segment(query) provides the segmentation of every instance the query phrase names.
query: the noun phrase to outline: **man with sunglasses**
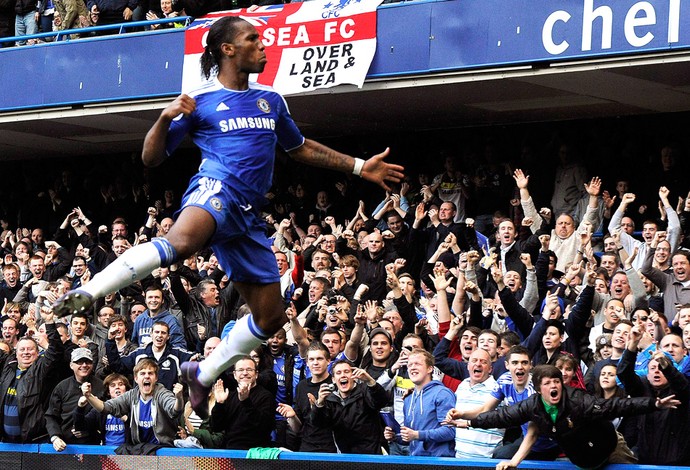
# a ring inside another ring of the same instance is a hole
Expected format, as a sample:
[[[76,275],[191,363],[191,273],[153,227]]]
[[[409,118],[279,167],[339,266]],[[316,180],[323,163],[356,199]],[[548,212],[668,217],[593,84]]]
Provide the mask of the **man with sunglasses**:
[[[101,380],[94,377],[94,358],[89,348],[79,347],[72,351],[70,359],[70,366],[74,375],[63,380],[56,386],[51,395],[49,405],[45,413],[46,426],[53,448],[59,452],[63,451],[67,444],[98,444],[101,438],[97,435],[92,435],[87,432],[75,432],[73,414],[78,402],[82,395],[81,385],[85,382],[91,382],[93,393],[101,397],[105,391]]]

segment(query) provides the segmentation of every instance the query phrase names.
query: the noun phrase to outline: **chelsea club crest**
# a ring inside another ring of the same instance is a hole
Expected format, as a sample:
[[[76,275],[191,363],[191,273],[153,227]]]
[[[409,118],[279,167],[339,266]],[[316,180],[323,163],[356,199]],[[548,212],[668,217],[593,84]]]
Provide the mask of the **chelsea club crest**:
[[[262,98],[257,101],[257,105],[259,109],[265,113],[269,113],[271,110],[270,105],[267,100],[266,100]]]
[[[209,202],[210,202],[211,206],[217,211],[221,211],[222,209],[222,203],[219,198],[215,197],[212,197]]]

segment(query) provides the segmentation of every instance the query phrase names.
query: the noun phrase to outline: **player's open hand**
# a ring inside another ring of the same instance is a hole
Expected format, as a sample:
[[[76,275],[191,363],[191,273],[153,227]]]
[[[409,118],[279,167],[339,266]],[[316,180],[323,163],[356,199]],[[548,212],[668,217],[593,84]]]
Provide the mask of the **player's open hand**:
[[[387,163],[383,160],[390,154],[390,149],[386,148],[383,152],[375,155],[367,160],[363,166],[361,174],[362,178],[377,184],[387,191],[391,190],[387,184],[387,182],[397,183],[401,181],[404,176],[403,172],[405,168],[400,165]]]

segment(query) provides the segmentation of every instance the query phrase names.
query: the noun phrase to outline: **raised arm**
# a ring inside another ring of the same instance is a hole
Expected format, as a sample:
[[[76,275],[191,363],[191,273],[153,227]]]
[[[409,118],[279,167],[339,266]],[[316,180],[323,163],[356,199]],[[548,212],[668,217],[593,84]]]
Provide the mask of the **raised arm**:
[[[459,270],[457,279],[456,288],[455,286],[456,291],[452,303],[452,311],[457,315],[463,315],[467,298],[467,294],[465,290],[466,282],[464,272]],[[442,321],[451,321],[450,312],[448,312],[448,316],[441,316],[440,312],[438,312],[438,319],[439,323]]]
[[[192,98],[185,94],[181,94],[169,105],[162,111],[159,117],[145,137],[142,154],[142,160],[145,166],[150,167],[154,167],[159,165],[164,161],[167,156],[166,149],[166,141],[170,124],[175,118],[181,114],[188,116],[196,109],[196,101]]]
[[[451,317],[450,308],[448,304],[447,289],[450,285],[452,281],[452,278],[448,279],[443,271],[435,269],[432,279],[435,288],[437,292],[437,310],[440,322],[442,317],[447,322]]]
[[[593,177],[589,183],[585,183],[584,186],[586,191],[589,196],[588,207],[590,209],[597,209],[599,201],[599,196],[602,183],[600,177]]]
[[[64,353],[64,344],[61,339],[55,324],[53,312],[51,308],[43,306],[39,310],[40,316],[46,327],[46,331],[49,342],[48,348],[44,351],[43,358],[45,367],[49,368],[60,361]]]
[[[596,277],[596,272],[592,270],[588,270],[585,275],[585,279],[586,285],[578,298],[565,322],[565,328],[566,332],[573,340],[579,342],[582,338],[586,338],[588,334],[588,329],[586,325],[590,317],[594,294],[594,284]]]
[[[467,364],[449,357],[450,346],[453,339],[456,337],[463,325],[457,316],[451,323],[447,334],[440,341],[433,352],[434,357],[436,361],[436,366],[444,373],[459,380],[464,380],[468,375]]]
[[[292,334],[294,340],[297,344],[300,356],[305,360],[307,357],[307,352],[309,345],[308,337],[306,332],[299,322],[296,309],[293,303],[291,301],[289,306],[286,310],[286,315],[289,321]]]
[[[643,334],[643,332],[637,324],[630,331],[625,350],[619,362],[617,370],[617,376],[623,385],[627,394],[632,397],[643,396],[646,394],[642,380],[635,372],[635,363],[638,352],[638,346]]]
[[[666,232],[661,231],[657,231],[653,238],[642,265],[640,271],[643,275],[651,280],[657,287],[663,291],[669,281],[667,274],[661,271],[653,266],[654,256],[659,243],[666,239]]]
[[[291,219],[285,217],[278,225],[278,227],[274,235],[274,246],[284,253],[290,258],[290,248],[288,244],[288,241],[285,235],[286,230],[291,227],[292,223]]]
[[[96,396],[92,394],[92,390],[90,382],[85,382],[81,384],[81,390],[83,395],[88,401],[91,406],[99,412],[102,412],[104,408],[104,402]]]
[[[409,190],[409,184],[403,181],[401,185],[400,194],[393,194],[393,210],[395,210],[401,218],[405,219],[410,208],[409,202],[406,195]]]
[[[355,326],[352,331],[350,338],[347,342],[344,351],[345,356],[349,361],[354,362],[360,358],[360,344],[364,335],[365,329],[367,322],[367,316],[363,307],[360,304],[354,317]],[[376,303],[372,301],[367,301],[367,310],[376,309]]]
[[[526,284],[522,300],[519,303],[525,310],[531,314],[537,305],[539,300],[539,295],[537,281],[536,270],[532,263],[530,253],[521,253],[520,258],[521,262],[525,265],[526,271]]]
[[[377,207],[374,211],[373,218],[378,221],[380,221],[386,213],[393,209],[393,202],[391,193],[390,195],[388,192],[386,197]]]
[[[533,220],[533,224],[529,227],[532,233],[535,233],[541,228],[542,220],[539,214],[528,190],[529,176],[525,175],[521,169],[516,169],[513,176],[520,193],[520,201],[525,217]]]
[[[523,338],[528,337],[534,326],[534,321],[531,313],[518,303],[513,293],[503,284],[502,276],[498,268],[496,271],[491,270],[495,280],[500,278],[500,282],[497,281],[499,298],[501,299],[501,303],[506,312]]]
[[[678,215],[670,203],[668,198],[670,192],[667,187],[662,186],[659,190],[659,197],[666,215],[668,221],[667,230],[667,239],[671,246],[671,253],[675,252],[679,246],[681,230],[680,221]]]
[[[632,266],[633,261],[635,260],[639,251],[636,246],[631,256],[627,257],[624,263],[624,270],[630,286],[633,299],[633,311],[642,308],[646,309],[650,306],[647,299],[646,290],[638,273]]]
[[[546,298],[546,302],[542,312],[542,316],[535,324],[529,335],[520,343],[524,346],[531,352],[533,356],[538,352],[542,344],[542,338],[547,329],[546,324],[547,321],[558,304],[558,296],[555,294],[548,294]]]
[[[477,277],[477,273],[476,268],[481,258],[479,252],[475,250],[471,250],[466,253],[466,258],[467,262],[464,270],[466,281],[469,281],[478,284]]]
[[[618,208],[614,213],[609,224],[608,231],[612,234],[617,231],[620,231],[620,242],[623,247],[628,253],[632,253],[633,248],[636,243],[641,243],[636,240],[625,232],[621,230],[621,221],[629,204],[633,203],[637,197],[632,193],[625,193],[621,199],[621,202]]]
[[[390,152],[389,148],[365,161],[350,156],[336,151],[311,139],[306,139],[303,145],[290,152],[290,156],[296,160],[313,166],[335,170],[360,176],[366,180],[377,184],[389,192],[388,182],[397,183],[402,180],[404,170],[403,166],[386,163],[384,159]]]

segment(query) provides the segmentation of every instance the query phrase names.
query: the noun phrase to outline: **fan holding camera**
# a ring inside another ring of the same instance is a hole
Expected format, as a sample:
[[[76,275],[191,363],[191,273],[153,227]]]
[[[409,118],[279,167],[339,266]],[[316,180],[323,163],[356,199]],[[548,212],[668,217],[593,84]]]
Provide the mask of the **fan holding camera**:
[[[386,392],[365,370],[353,367],[349,361],[339,360],[332,365],[333,384],[322,383],[310,415],[313,424],[317,427],[323,427],[332,426],[334,439],[337,447],[343,453],[370,454],[381,454],[381,439],[383,435],[383,429],[379,412],[382,407],[386,406],[388,399]]]

